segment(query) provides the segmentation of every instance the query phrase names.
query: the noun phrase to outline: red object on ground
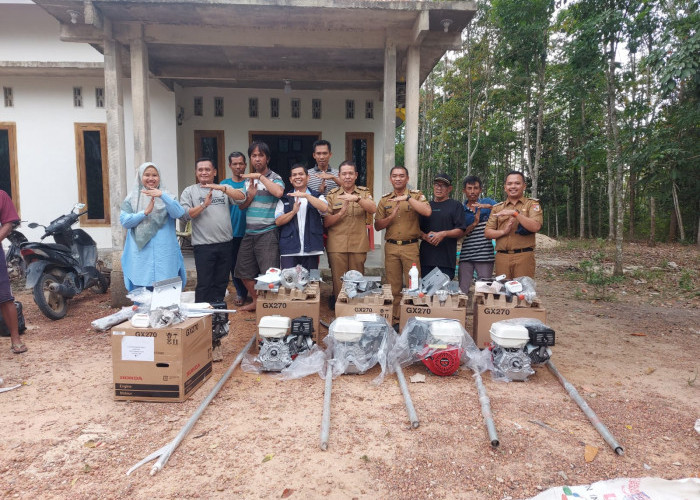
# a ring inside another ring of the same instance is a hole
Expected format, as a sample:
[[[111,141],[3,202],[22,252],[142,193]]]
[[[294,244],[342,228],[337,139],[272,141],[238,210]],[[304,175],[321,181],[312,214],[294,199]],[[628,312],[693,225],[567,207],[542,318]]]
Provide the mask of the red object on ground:
[[[461,356],[461,349],[457,348],[442,350],[421,360],[431,372],[439,376],[448,376],[454,374],[459,369]]]

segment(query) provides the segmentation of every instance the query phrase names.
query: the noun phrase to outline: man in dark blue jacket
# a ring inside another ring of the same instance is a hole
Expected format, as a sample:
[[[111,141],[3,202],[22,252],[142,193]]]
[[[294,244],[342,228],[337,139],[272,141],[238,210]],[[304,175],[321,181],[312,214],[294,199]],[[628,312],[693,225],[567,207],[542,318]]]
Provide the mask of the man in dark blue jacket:
[[[306,167],[301,164],[294,164],[291,170],[290,177],[292,189],[284,194],[277,205],[275,213],[275,223],[280,229],[279,247],[280,251],[280,265],[282,269],[294,267],[299,264],[308,269],[318,269],[319,257],[323,252],[323,228],[322,215],[327,212],[328,206],[324,196],[318,192],[312,190],[307,187],[309,177]]]

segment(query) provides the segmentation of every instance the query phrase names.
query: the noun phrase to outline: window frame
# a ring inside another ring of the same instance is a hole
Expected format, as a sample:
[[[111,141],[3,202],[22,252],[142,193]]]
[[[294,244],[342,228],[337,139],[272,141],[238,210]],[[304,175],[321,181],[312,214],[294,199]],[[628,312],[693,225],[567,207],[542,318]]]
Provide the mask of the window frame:
[[[85,174],[85,161],[83,133],[95,131],[100,132],[100,142],[102,162],[102,170],[103,208],[105,216],[103,219],[93,219],[83,218],[80,223],[81,226],[88,227],[99,227],[110,226],[111,217],[109,181],[109,173],[107,144],[106,123],[74,123],[76,146],[76,161],[79,201],[87,206],[88,202],[87,190]]]

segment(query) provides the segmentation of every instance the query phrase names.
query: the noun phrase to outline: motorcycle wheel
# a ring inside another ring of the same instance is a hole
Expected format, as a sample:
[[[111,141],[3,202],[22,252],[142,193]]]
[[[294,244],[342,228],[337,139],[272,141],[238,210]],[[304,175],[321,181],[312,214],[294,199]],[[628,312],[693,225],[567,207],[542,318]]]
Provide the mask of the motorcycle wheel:
[[[62,319],[67,313],[68,306],[66,298],[59,294],[51,291],[48,286],[52,283],[61,283],[62,281],[55,275],[44,273],[36,284],[33,289],[33,294],[34,300],[41,312],[50,319],[55,320]]]

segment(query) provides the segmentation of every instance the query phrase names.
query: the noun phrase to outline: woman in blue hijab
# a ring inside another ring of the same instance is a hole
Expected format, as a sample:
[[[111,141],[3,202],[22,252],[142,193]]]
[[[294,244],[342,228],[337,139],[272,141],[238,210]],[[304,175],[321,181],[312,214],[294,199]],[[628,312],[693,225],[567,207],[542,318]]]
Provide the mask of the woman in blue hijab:
[[[121,261],[126,289],[130,291],[138,287],[151,287],[153,282],[181,276],[183,289],[187,280],[183,257],[176,236],[175,221],[184,214],[184,209],[172,195],[166,191],[162,183],[159,169],[152,162],[142,163],[138,170],[137,182],[121,205],[120,222],[128,231]]]

